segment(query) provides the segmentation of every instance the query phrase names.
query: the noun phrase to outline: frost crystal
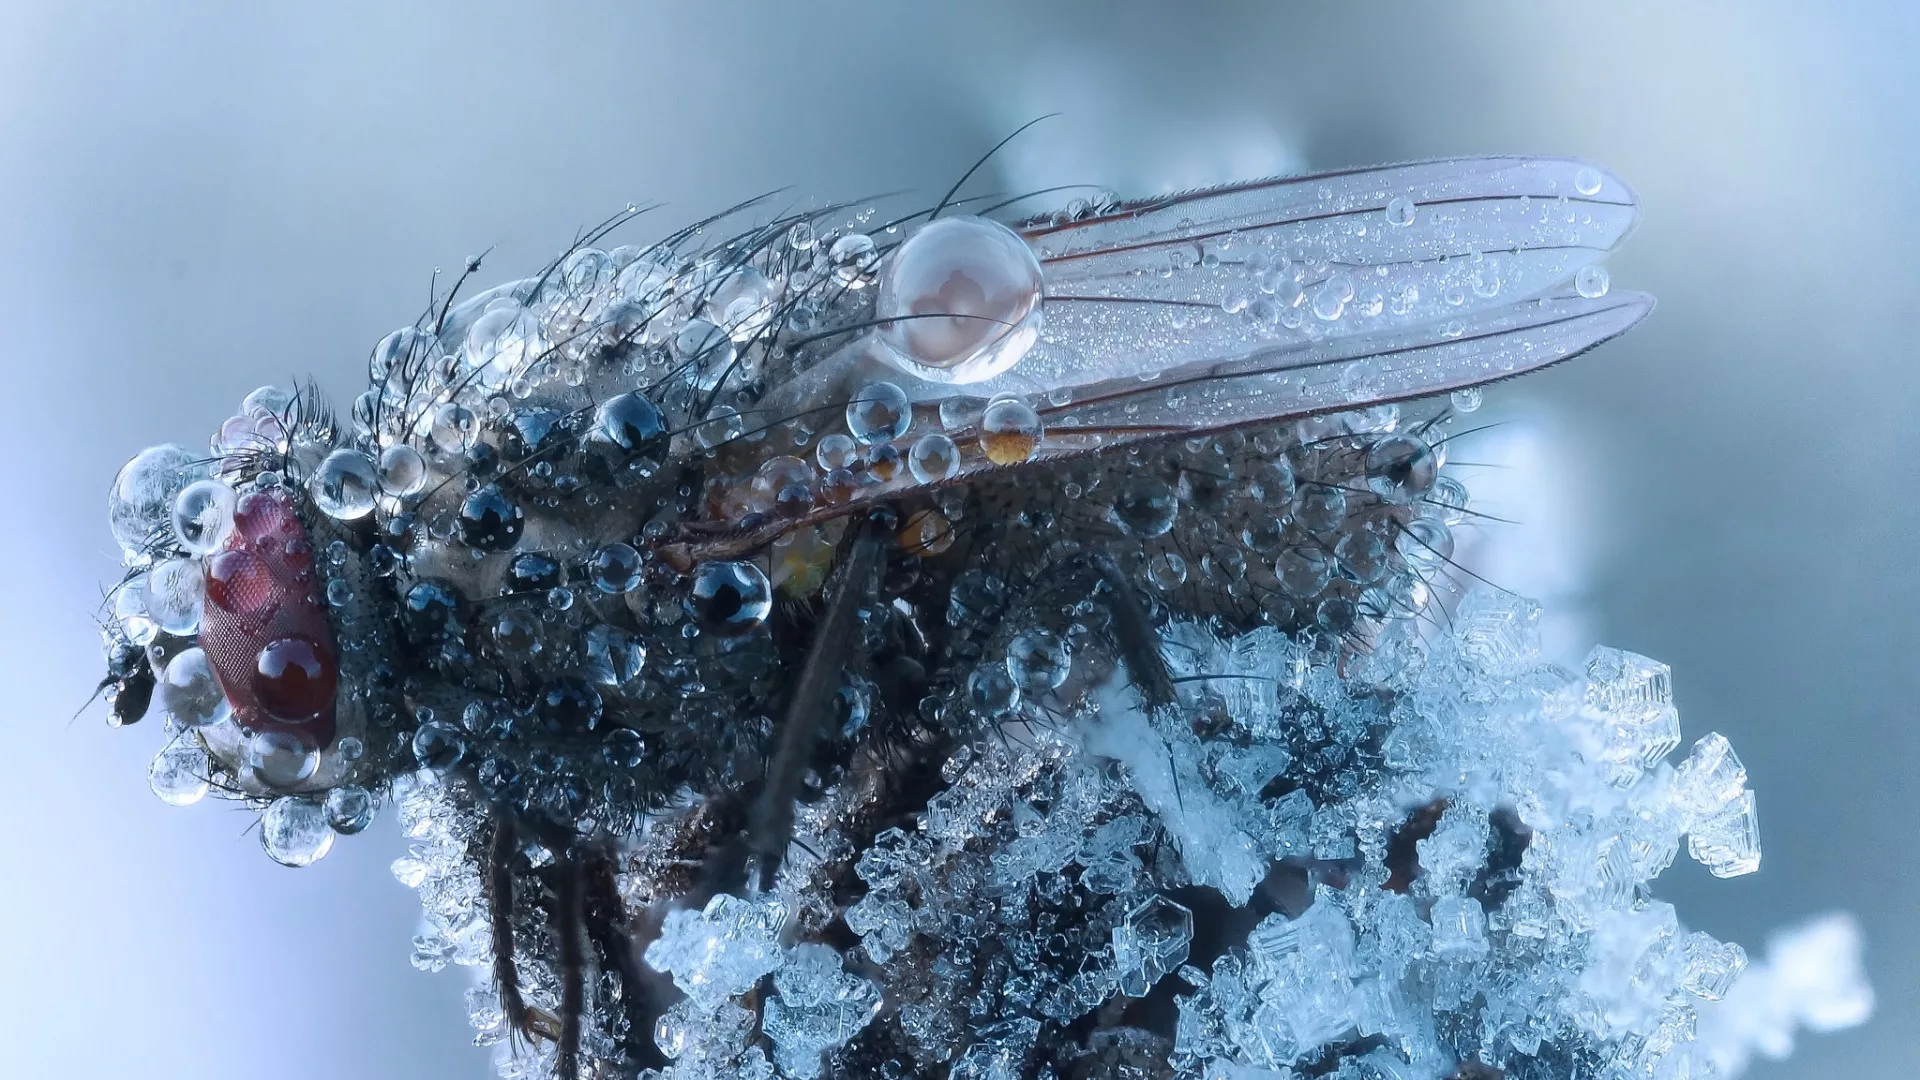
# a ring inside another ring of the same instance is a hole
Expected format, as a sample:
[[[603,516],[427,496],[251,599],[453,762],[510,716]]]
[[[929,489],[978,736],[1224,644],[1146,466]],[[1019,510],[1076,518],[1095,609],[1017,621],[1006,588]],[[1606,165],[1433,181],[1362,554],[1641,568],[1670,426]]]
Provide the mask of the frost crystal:
[[[1368,687],[1289,635],[1257,631],[1228,638],[1192,621],[1164,623],[1165,655],[1176,674],[1241,674],[1226,691],[1186,678],[1174,703],[1151,709],[1118,678],[1090,688],[1072,719],[956,748],[922,810],[876,831],[851,790],[804,808],[799,835],[815,857],[787,865],[771,893],[670,910],[643,958],[685,994],[646,1033],[669,1061],[659,1080],[864,1076],[1023,1080],[1064,1075],[1056,1062],[1151,1080],[1291,1080],[1303,1076],[1445,1080],[1478,1063],[1511,1076],[1662,1080],[1736,1073],[1753,1054],[1783,1055],[1795,1032],[1856,1024],[1871,1010],[1852,923],[1833,919],[1776,940],[1766,961],[1688,927],[1649,888],[1682,847],[1721,876],[1754,871],[1760,855],[1746,770],[1724,737],[1709,733],[1672,764],[1678,722],[1665,666],[1626,652],[1596,649],[1579,677],[1544,662],[1527,632],[1530,605],[1474,595],[1452,634],[1431,636],[1392,688]],[[393,870],[421,892],[430,917],[414,953],[419,967],[482,963],[486,950],[476,882],[455,853],[476,831],[450,791],[425,778],[400,793],[397,809],[415,847]],[[1132,998],[1172,1015],[1167,1033],[1106,1022],[1076,1043],[1070,1034]],[[681,829],[670,816],[632,842],[638,867]],[[553,971],[525,956],[532,1003],[552,1009]],[[502,1037],[497,1007],[476,1010],[484,1041]],[[528,863],[551,866],[554,853],[529,842]],[[590,1037],[619,1038],[618,1018]]]
[[[874,1018],[881,1004],[881,990],[868,979],[843,973],[841,955],[827,945],[809,943],[795,948],[773,981],[778,995],[767,1002],[762,1027],[776,1047],[774,1062],[784,1074],[807,1080],[820,1074],[822,1052],[844,1045]]]
[[[789,912],[778,900],[751,901],[722,893],[698,911],[682,909],[669,914],[658,939],[646,948],[645,961],[656,970],[671,973],[676,986],[698,1005],[710,1011],[718,1008],[727,998],[746,992],[763,976],[779,968],[782,962],[779,934]]]
[[[1159,895],[1148,898],[1126,914],[1121,924],[1115,927],[1112,937],[1113,954],[1122,993],[1132,997],[1145,996],[1154,984],[1185,962],[1193,935],[1192,911]]]

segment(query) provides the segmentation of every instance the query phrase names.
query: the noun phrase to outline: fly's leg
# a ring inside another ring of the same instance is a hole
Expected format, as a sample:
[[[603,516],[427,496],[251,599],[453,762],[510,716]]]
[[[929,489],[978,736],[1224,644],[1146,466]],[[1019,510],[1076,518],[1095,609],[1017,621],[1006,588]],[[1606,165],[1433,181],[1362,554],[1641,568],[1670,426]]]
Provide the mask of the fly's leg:
[[[555,1076],[561,1080],[576,1080],[578,1074],[581,1027],[584,1010],[585,959],[582,944],[582,869],[577,859],[568,856],[556,866],[551,915],[559,946],[561,993]]]
[[[1146,606],[1133,584],[1110,555],[1099,553],[1089,557],[1088,565],[1106,587],[1101,599],[1110,614],[1115,642],[1129,675],[1151,710],[1174,703],[1176,695],[1173,679],[1160,649],[1160,643]]]
[[[513,1033],[529,1039],[542,1033],[522,994],[515,957],[515,944],[512,920],[515,902],[515,886],[512,864],[518,849],[517,832],[512,817],[497,810],[493,815],[493,826],[487,847],[485,883],[490,915],[494,982],[506,1022]]]
[[[668,1062],[651,1038],[659,1010],[637,959],[625,905],[620,896],[611,857],[604,851],[596,851],[584,861],[585,925],[601,969],[616,972],[622,984],[622,1005],[628,1021],[626,1047],[630,1065],[642,1070],[664,1068]]]
[[[842,684],[845,667],[854,654],[858,637],[857,616],[860,606],[873,598],[877,589],[887,534],[876,515],[858,524],[838,577],[835,592],[818,624],[787,709],[779,725],[763,785],[748,817],[747,844],[749,854],[758,864],[761,889],[770,889],[792,835],[795,803],[819,734],[821,720]]]

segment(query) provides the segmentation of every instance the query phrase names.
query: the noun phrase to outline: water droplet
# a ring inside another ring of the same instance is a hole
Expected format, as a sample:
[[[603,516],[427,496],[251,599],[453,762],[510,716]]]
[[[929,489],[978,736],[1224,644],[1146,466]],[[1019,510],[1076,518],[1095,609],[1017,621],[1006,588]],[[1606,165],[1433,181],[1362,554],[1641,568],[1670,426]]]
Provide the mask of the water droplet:
[[[1066,641],[1045,628],[1030,628],[1016,635],[1009,644],[1005,662],[1008,674],[1023,693],[1033,695],[1042,694],[1057,688],[1065,682],[1071,670],[1071,653]]]
[[[550,346],[538,322],[532,314],[516,302],[503,298],[475,320],[469,328],[463,350],[472,375],[461,379],[484,393],[496,393],[528,374],[532,365],[550,352]]]
[[[624,727],[616,727],[609,730],[603,740],[601,748],[602,756],[608,766],[615,769],[631,769],[640,765],[644,759],[645,744],[640,732]]]
[[[941,433],[930,433],[922,436],[913,443],[908,454],[908,468],[916,482],[925,484],[943,481],[957,474],[960,465],[958,448],[951,438]]]
[[[474,491],[463,501],[457,520],[457,530],[460,541],[467,546],[482,551],[509,551],[519,540],[524,530],[525,521],[523,511],[496,485],[488,484]]]
[[[1343,535],[1335,547],[1335,557],[1350,577],[1364,584],[1370,584],[1381,579],[1389,569],[1387,541],[1371,528],[1354,528]]]
[[[874,317],[883,321],[879,335],[900,362],[925,379],[962,384],[982,381],[1006,371],[1026,355],[1037,338],[1040,324],[1041,271],[1032,249],[1008,227],[980,217],[956,216],[929,222],[892,252],[880,282]]]
[[[595,587],[605,594],[618,595],[632,591],[641,582],[641,560],[639,554],[630,544],[617,542],[605,545],[596,552],[590,565],[590,574]]]
[[[376,808],[376,803],[371,793],[364,788],[356,785],[345,785],[329,792],[324,805],[327,821],[334,832],[343,835],[354,835],[364,830],[372,822]]]
[[[1576,191],[1581,195],[1590,197],[1598,194],[1603,184],[1603,176],[1597,169],[1590,167],[1582,167],[1575,172],[1574,183]]]
[[[588,671],[602,685],[619,687],[628,684],[641,673],[646,657],[645,647],[635,635],[623,628],[606,624],[599,624],[588,630],[584,640],[585,651],[589,660]]]
[[[187,486],[180,491],[173,504],[172,521],[175,538],[188,552],[201,555],[209,554],[222,544],[231,530],[236,494],[230,486],[217,480],[201,480]]]
[[[1294,518],[1301,526],[1313,532],[1325,532],[1338,526],[1346,517],[1347,497],[1345,490],[1336,485],[1320,483],[1300,487],[1294,500]]]
[[[1575,275],[1575,288],[1580,296],[1590,299],[1596,299],[1606,295],[1610,287],[1610,276],[1605,267],[1596,264],[1583,267]]]
[[[1366,462],[1368,487],[1383,499],[1397,503],[1411,503],[1431,489],[1437,478],[1438,464],[1432,451],[1423,440],[1406,436],[1394,436],[1377,441],[1368,451]]]
[[[593,731],[597,726],[604,712],[604,700],[598,690],[584,681],[576,678],[567,677],[554,680],[544,688],[538,702],[538,714],[551,730],[562,732]]]
[[[396,444],[386,448],[381,455],[378,466],[379,485],[389,495],[403,499],[417,494],[424,488],[427,478],[426,463],[422,455],[409,444]]]
[[[699,424],[694,430],[695,441],[704,449],[711,449],[740,437],[745,429],[745,423],[736,410],[723,406],[715,408],[706,420]]]
[[[912,410],[906,395],[900,387],[890,382],[873,382],[862,387],[848,403],[845,414],[846,424],[852,437],[863,446],[884,442],[904,436],[912,425]]]
[[[1412,224],[1416,215],[1416,208],[1414,203],[1409,199],[1403,196],[1397,196],[1389,200],[1386,207],[1386,219],[1391,226],[1404,227]]]
[[[751,340],[768,326],[776,313],[780,290],[764,273],[753,267],[742,267],[735,270],[716,286],[708,297],[705,309],[708,319],[727,332],[733,341],[743,343]]]
[[[1452,477],[1443,475],[1436,483],[1433,490],[1426,499],[1422,508],[1423,515],[1436,517],[1447,526],[1457,526],[1464,521],[1471,497],[1464,485]]]
[[[1178,515],[1179,505],[1177,497],[1169,485],[1153,476],[1137,476],[1122,484],[1110,509],[1109,518],[1135,536],[1145,538],[1161,536],[1171,529]]]
[[[623,458],[660,457],[667,447],[668,435],[665,421],[657,406],[638,391],[614,396],[601,404],[596,413],[595,433],[601,442],[616,449]]]
[[[1474,412],[1481,407],[1483,400],[1483,391],[1478,387],[1467,387],[1453,392],[1450,397],[1451,404],[1454,410],[1462,414]]]
[[[250,687],[263,712],[273,719],[286,723],[305,723],[326,712],[333,704],[339,673],[337,663],[329,648],[306,636],[295,634],[275,639],[264,646],[257,655]]]
[[[1296,490],[1295,476],[1289,461],[1282,456],[1255,466],[1248,488],[1248,493],[1256,500],[1269,507],[1277,509],[1290,509]]]
[[[675,339],[675,349],[683,359],[694,366],[693,380],[696,387],[703,391],[711,390],[730,373],[739,355],[738,347],[730,335],[712,322],[703,318],[694,318],[687,321]]]
[[[1343,595],[1334,594],[1324,597],[1315,608],[1315,624],[1322,630],[1330,634],[1343,635],[1352,629],[1358,618],[1358,608],[1354,601]]]
[[[986,720],[1002,719],[1012,714],[1019,705],[1020,691],[1003,664],[985,663],[976,668],[969,676],[966,688],[967,705],[975,715]]]
[[[415,378],[431,364],[439,362],[443,355],[439,342],[433,335],[414,327],[404,327],[385,336],[375,347],[369,361],[369,372],[372,382],[384,386],[391,381],[397,386]],[[242,413],[246,414],[248,410],[243,402]]]
[[[1333,569],[1329,558],[1317,548],[1297,547],[1284,552],[1276,561],[1275,571],[1284,590],[1294,598],[1307,599],[1318,595],[1331,579]]]
[[[120,470],[110,491],[108,505],[111,532],[130,562],[140,556],[154,539],[169,534],[175,501],[185,487],[208,476],[207,466],[198,456],[178,445],[169,444],[147,448],[137,455]]]
[[[373,461],[359,451],[345,448],[332,451],[314,472],[308,484],[308,489],[317,507],[330,517],[340,520],[356,520],[365,516],[373,510],[380,487],[379,474]]]
[[[766,575],[757,564],[750,562],[709,562],[701,564],[695,571],[686,606],[688,611],[703,629],[726,634],[740,634],[759,626],[771,610],[771,585]]]
[[[196,633],[201,622],[205,590],[203,573],[198,560],[176,558],[158,562],[147,575],[147,612],[159,629],[174,636],[185,637]]]
[[[170,744],[153,759],[148,772],[149,784],[155,795],[170,805],[184,806],[199,802],[210,789],[210,760],[196,739],[182,738]]]
[[[493,617],[490,634],[503,653],[510,655],[529,655],[540,650],[540,625],[538,617],[526,608],[510,607],[500,611]]]
[[[163,709],[182,727],[196,727],[219,723],[230,716],[230,707],[214,674],[209,659],[201,648],[193,647],[182,651],[168,662],[158,688]]]
[[[1042,423],[1037,413],[1023,401],[1016,398],[1002,398],[991,402],[981,418],[980,448],[988,460],[998,465],[1018,464],[1030,460],[1039,448],[1044,432]]]
[[[858,445],[849,435],[834,433],[821,438],[816,450],[816,459],[822,470],[849,469],[858,461]]]
[[[902,549],[915,556],[930,556],[942,554],[950,548],[954,541],[954,529],[950,520],[937,510],[923,509],[916,512],[910,516],[898,535],[898,542]]]
[[[472,445],[478,426],[478,420],[473,411],[457,403],[449,402],[438,407],[434,412],[428,431],[428,439],[432,446],[442,454],[453,456],[461,455]]]
[[[415,733],[412,742],[413,755],[420,767],[436,773],[443,773],[451,769],[464,757],[466,750],[465,738],[452,725],[438,721],[430,721],[421,724]]]
[[[262,847],[273,860],[288,867],[305,867],[327,855],[336,834],[329,824],[325,807],[315,800],[293,796],[286,796],[275,800],[262,814],[260,820],[260,834]]]
[[[1395,539],[1395,548],[1406,563],[1417,570],[1432,569],[1449,560],[1454,548],[1453,536],[1447,525],[1431,517],[1421,517],[1408,522]]]
[[[852,290],[862,289],[873,283],[879,259],[874,241],[867,234],[853,233],[837,239],[828,250],[828,261],[833,269],[834,280],[842,287]]]
[[[270,788],[283,789],[302,783],[313,776],[319,763],[319,753],[311,740],[304,735],[278,730],[266,730],[253,733],[247,740],[245,754],[247,765],[259,781]]]
[[[1323,321],[1334,321],[1340,318],[1344,311],[1347,297],[1341,295],[1342,290],[1334,286],[1334,281],[1331,279],[1313,292],[1311,309],[1315,317]]]
[[[1188,577],[1188,569],[1185,559],[1173,552],[1161,552],[1152,557],[1147,564],[1147,578],[1154,587],[1162,591],[1172,590],[1184,584]]]

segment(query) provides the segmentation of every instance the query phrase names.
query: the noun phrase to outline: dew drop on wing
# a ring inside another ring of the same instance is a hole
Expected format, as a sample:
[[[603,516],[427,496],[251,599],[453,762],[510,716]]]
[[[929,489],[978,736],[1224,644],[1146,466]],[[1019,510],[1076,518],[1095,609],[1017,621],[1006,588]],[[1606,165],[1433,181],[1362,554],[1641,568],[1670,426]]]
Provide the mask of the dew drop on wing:
[[[922,379],[959,384],[983,382],[1015,366],[1032,347],[1040,327],[1041,270],[1032,250],[1012,229],[983,217],[955,216],[934,220],[920,227],[890,255],[880,279],[874,317],[882,323],[879,335],[894,363]]]

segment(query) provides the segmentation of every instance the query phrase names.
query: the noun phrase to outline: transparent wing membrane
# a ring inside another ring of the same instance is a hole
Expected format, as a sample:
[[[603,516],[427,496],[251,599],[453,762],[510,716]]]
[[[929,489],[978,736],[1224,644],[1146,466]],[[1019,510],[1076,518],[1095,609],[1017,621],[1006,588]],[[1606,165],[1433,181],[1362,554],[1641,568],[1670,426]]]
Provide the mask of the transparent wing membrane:
[[[1070,445],[1076,433],[1100,437],[1193,434],[1260,422],[1428,396],[1519,375],[1571,357],[1624,332],[1651,311],[1653,299],[1642,293],[1617,293],[1603,297],[1555,296],[1480,310],[1446,322],[1269,348],[1237,360],[1186,365],[1148,383],[1135,379],[1112,380],[1088,387],[1078,399],[1038,409],[1049,428]]]
[[[983,390],[1033,393],[1162,373],[1198,362],[1220,362],[1286,348],[1461,319],[1546,293],[1598,261],[1630,232],[1637,215],[1636,199],[1623,182],[1591,166],[1571,160],[1503,157],[1456,159],[1230,186],[1135,204],[1084,221],[1031,225],[1022,231],[1042,261],[1047,301],[1041,342],[1020,366]]]

